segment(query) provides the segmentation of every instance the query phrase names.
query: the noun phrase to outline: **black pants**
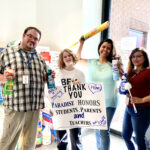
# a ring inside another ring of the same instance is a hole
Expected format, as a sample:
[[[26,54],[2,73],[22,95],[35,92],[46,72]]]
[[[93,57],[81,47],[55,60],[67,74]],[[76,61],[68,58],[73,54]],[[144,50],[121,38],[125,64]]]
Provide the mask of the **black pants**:
[[[71,150],[82,150],[81,137],[81,128],[73,128],[75,129],[71,129],[69,130],[70,134],[71,146]],[[68,139],[67,132],[66,130],[62,130],[58,131],[58,130],[56,131],[57,137],[57,149],[60,150],[68,150]]]
[[[57,139],[57,149],[60,150],[68,150],[68,141],[67,136],[68,138],[67,134],[67,131],[65,130],[59,130],[61,131],[57,130],[56,129]]]
[[[71,149],[74,150],[82,150],[81,137],[81,128],[76,128],[68,130],[70,131],[70,135],[71,145]]]

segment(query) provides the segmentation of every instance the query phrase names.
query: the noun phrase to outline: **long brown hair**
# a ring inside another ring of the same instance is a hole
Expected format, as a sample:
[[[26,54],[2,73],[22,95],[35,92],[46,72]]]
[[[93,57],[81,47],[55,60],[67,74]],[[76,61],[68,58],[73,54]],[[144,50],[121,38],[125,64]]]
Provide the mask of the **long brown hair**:
[[[137,52],[141,52],[144,57],[143,69],[144,68],[150,67],[149,66],[149,61],[147,53],[144,51],[144,48],[135,48],[131,53],[129,57],[128,67],[127,71],[127,75],[130,75],[132,71],[133,71],[135,66],[134,65],[132,62],[132,58],[135,53]]]

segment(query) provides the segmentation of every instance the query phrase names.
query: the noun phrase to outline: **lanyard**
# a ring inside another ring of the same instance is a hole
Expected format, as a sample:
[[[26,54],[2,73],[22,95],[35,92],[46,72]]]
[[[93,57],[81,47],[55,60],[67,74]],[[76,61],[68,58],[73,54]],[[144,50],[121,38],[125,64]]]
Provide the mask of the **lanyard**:
[[[30,58],[28,62],[26,62],[21,50],[19,50],[20,55],[27,67],[29,67],[29,65],[30,65],[33,58],[34,58],[35,52],[31,53],[30,52],[31,56],[32,57],[28,57]]]

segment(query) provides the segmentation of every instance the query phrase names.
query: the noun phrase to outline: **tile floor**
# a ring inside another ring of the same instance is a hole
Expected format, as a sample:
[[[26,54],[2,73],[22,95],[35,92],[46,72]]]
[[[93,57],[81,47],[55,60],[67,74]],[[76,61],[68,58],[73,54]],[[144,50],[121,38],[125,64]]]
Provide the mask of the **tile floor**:
[[[97,150],[96,146],[96,142],[94,130],[90,129],[83,129],[82,132],[83,137],[82,138],[83,150]],[[120,136],[112,134],[111,135],[111,146],[110,150],[127,150],[127,149],[123,140]],[[43,146],[39,148],[35,149],[38,150],[57,150],[56,145],[57,144],[53,142],[52,144],[47,146]]]

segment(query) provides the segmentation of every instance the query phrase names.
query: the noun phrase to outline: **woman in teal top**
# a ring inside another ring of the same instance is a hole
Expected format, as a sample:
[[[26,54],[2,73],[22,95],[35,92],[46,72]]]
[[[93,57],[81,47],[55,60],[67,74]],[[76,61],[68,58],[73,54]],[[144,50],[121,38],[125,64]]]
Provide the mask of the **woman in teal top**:
[[[106,110],[107,120],[108,130],[96,130],[96,132],[97,146],[98,150],[109,150],[110,148],[110,125],[116,109],[118,101],[117,94],[117,90],[116,81],[113,80],[112,67],[113,47],[113,41],[110,39],[103,41],[99,44],[98,49],[99,59],[81,59],[81,53],[84,43],[84,41],[81,36],[80,43],[80,45],[77,54],[78,58],[82,64],[87,65],[88,65],[88,81],[93,83],[94,82],[103,82],[104,84],[105,101],[106,105]],[[118,64],[120,74],[122,71],[122,70],[119,63]]]
[[[94,82],[102,82],[104,83],[104,87],[105,99],[106,107],[116,107],[117,105],[118,100],[117,97],[117,91],[116,80],[115,82],[112,78],[112,64],[109,62],[102,64],[100,64],[98,59],[89,59],[88,62],[88,81],[93,83]]]

